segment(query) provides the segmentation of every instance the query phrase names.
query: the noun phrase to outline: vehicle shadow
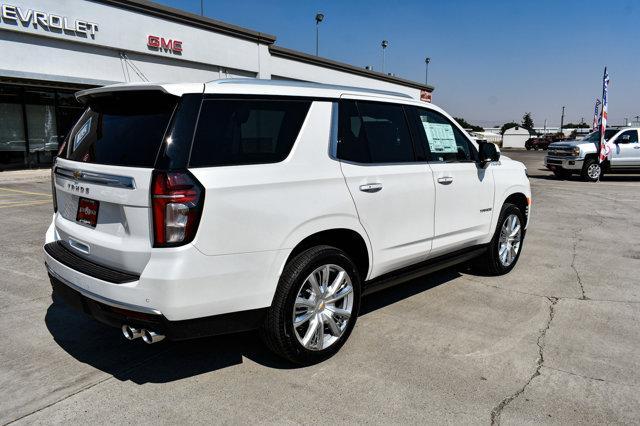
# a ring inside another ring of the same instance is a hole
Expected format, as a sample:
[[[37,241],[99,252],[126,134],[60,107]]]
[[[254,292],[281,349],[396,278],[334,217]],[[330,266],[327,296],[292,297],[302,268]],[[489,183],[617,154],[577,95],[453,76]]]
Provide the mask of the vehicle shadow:
[[[278,369],[295,369],[301,367],[278,357],[268,350],[260,339],[257,331],[176,342],[165,341],[152,345],[144,344],[141,339],[131,342],[124,339],[119,330],[102,324],[85,315],[70,308],[54,296],[45,316],[45,323],[55,342],[66,352],[79,361],[105,372],[122,381],[131,381],[138,384],[151,383],[166,383],[242,364],[244,357],[263,366]],[[446,283],[461,276],[455,268],[443,271],[386,289],[363,298],[360,311],[361,321],[366,321],[366,315],[397,302]]]

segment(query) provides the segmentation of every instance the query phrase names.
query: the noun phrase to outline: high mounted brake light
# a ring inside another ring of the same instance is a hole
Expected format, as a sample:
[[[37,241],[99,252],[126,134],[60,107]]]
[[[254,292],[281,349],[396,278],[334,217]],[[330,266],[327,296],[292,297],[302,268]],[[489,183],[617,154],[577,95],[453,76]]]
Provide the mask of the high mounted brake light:
[[[170,172],[154,171],[151,190],[154,234],[154,247],[170,247],[183,245],[192,241],[196,234],[201,215],[204,199],[204,189],[196,179],[187,172]]]

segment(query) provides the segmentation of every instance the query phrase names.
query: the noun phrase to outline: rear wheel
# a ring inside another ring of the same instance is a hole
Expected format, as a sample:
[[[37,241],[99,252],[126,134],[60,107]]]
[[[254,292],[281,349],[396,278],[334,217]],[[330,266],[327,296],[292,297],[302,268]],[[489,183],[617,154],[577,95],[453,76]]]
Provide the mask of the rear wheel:
[[[297,256],[285,266],[275,295],[262,331],[262,337],[269,348],[277,354],[295,363],[302,364],[312,364],[323,360],[335,354],[348,338],[355,324],[360,304],[360,277],[355,265],[343,251],[329,246],[318,246],[309,249]]]
[[[582,178],[586,181],[590,181],[594,182],[599,180],[602,176],[602,167],[598,160],[594,158],[590,158],[585,160],[583,166],[581,174]]]
[[[485,254],[477,259],[474,263],[475,268],[490,275],[502,275],[507,273],[514,268],[519,258],[522,249],[525,232],[525,215],[517,206],[509,203],[505,203],[502,209],[494,235]]]

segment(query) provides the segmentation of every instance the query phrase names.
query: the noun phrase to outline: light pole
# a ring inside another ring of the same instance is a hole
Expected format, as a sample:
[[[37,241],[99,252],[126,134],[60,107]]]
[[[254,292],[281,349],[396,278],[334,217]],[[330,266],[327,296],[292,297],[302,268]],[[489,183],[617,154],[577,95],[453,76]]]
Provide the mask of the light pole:
[[[316,56],[318,56],[319,52],[319,25],[324,19],[324,14],[322,13],[317,13],[315,17],[316,25]]]
[[[389,44],[390,43],[386,40],[382,40],[381,44],[382,50],[382,73],[386,72],[385,71],[385,51]]]
[[[425,84],[428,85],[428,70],[429,64],[431,60],[431,58],[430,57],[426,57],[425,60],[425,69],[426,67],[425,74]]]
[[[201,16],[204,16],[204,0],[201,0],[200,2]]]
[[[561,123],[560,127],[560,131],[561,133],[563,128],[564,122],[565,110],[565,106],[562,107]]]

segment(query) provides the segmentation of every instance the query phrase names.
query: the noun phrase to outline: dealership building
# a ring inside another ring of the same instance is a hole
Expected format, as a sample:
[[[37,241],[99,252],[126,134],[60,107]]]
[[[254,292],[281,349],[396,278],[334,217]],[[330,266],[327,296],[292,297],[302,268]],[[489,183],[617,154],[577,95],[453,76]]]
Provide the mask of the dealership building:
[[[275,36],[247,29],[142,0],[7,0],[0,0],[0,170],[45,166],[51,163],[62,140],[81,111],[81,105],[75,100],[74,92],[82,89],[116,83],[145,81],[168,82],[203,82],[225,78],[250,78],[295,80],[364,87],[399,92],[430,102],[433,87],[419,83],[277,46]]]

